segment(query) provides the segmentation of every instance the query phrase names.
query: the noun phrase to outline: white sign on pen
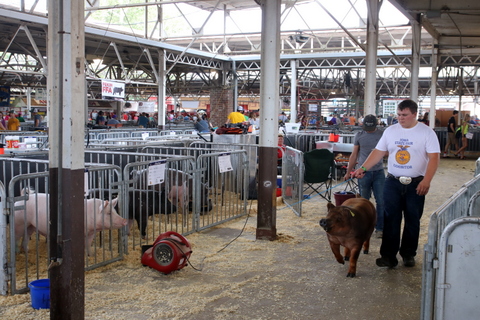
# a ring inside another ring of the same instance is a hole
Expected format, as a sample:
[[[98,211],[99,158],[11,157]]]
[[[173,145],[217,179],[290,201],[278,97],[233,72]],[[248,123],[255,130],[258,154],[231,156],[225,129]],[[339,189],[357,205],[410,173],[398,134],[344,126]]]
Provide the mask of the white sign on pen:
[[[164,182],[165,176],[166,160],[160,160],[162,161],[158,161],[149,163],[148,168],[148,185],[155,185],[160,184]]]
[[[220,154],[218,158],[218,164],[220,173],[228,172],[229,171],[233,171],[233,166],[232,168],[230,153],[226,153],[224,154]]]

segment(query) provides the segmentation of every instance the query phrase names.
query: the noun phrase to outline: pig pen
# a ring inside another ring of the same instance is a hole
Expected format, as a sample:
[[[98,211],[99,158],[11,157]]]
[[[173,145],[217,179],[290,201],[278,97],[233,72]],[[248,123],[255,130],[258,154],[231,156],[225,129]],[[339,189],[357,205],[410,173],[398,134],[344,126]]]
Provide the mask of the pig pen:
[[[48,231],[48,218],[49,214],[48,197],[48,184],[49,172],[44,172],[20,174],[11,178],[8,182],[5,195],[7,195],[2,203],[8,210],[9,225],[5,243],[0,244],[5,248],[7,260],[11,294],[26,292],[28,283],[44,275],[43,271],[49,263],[46,248],[48,248],[48,239],[36,232],[29,237],[28,250],[16,242],[16,235],[26,238],[28,224],[24,224],[20,221],[33,221],[36,226],[42,224],[46,226],[41,233],[45,235]],[[117,218],[119,223],[126,220],[115,214],[103,216],[103,210],[112,210],[112,197],[109,196],[110,206],[106,207],[106,202],[100,201],[87,210],[89,216],[85,218],[85,229],[97,231],[93,243],[90,248],[91,252],[85,259],[85,269],[90,269],[114,262],[122,258],[124,249],[121,239],[125,238],[120,231],[114,232],[110,226]],[[97,193],[91,190],[100,190],[104,192],[115,185],[114,181],[120,181],[120,171],[118,167],[108,165],[86,166],[86,180],[90,189],[86,190],[85,195],[86,209],[90,200],[96,197]],[[3,161],[4,169],[8,167],[13,163],[21,167],[26,164],[46,165],[45,160],[17,159],[15,162]],[[16,232],[16,222],[20,222],[20,229]],[[97,224],[92,221],[102,219]],[[116,228],[122,228],[121,223]],[[31,202],[30,206],[26,205]]]
[[[392,270],[378,268],[375,264],[381,240],[372,238],[370,254],[359,256],[357,278],[346,278],[346,267],[336,262],[329,247],[325,232],[318,226],[318,220],[326,214],[326,201],[317,197],[304,201],[303,217],[297,217],[281,203],[277,203],[277,221],[276,225],[278,237],[276,241],[255,241],[256,211],[256,201],[248,201],[248,217],[239,218],[207,230],[187,236],[193,248],[190,264],[203,271],[198,271],[189,266],[166,276],[140,264],[141,249],[131,250],[124,260],[102,268],[86,272],[86,290],[85,319],[183,319],[187,320],[220,319],[347,319],[385,319],[402,320],[419,318],[422,269],[422,256],[420,252],[427,240],[427,228],[430,214],[438,208],[466,182],[470,180],[474,172],[475,161],[450,159],[442,159],[427,198],[422,224],[417,266],[410,268],[398,267]],[[50,319],[50,310],[32,310],[29,294],[10,296],[0,296],[0,319]],[[238,236],[239,238],[226,246]]]
[[[146,237],[142,237],[135,222],[128,237],[125,228],[98,233],[92,247],[92,253],[85,258],[85,269],[90,270],[121,259],[124,252],[152,242],[161,232],[172,231],[187,234],[230,220],[245,214],[246,199],[241,196],[247,193],[244,176],[246,176],[244,152],[236,151],[230,153],[233,162],[239,164],[230,172],[218,173],[218,158],[223,153],[203,153],[202,158],[197,153],[197,164],[192,157],[133,152],[119,151],[105,151],[88,149],[85,154],[85,160],[94,164],[99,168],[90,167],[88,171],[88,197],[96,197],[111,201],[115,196],[121,196],[117,210],[122,217],[129,218],[129,205],[128,192],[134,190],[143,192],[149,190],[145,185],[145,176],[141,179],[132,179],[132,172],[147,172],[148,165],[156,161],[165,161],[167,170],[179,170],[192,173],[184,180],[186,189],[190,187],[195,196],[190,208],[188,199],[184,199],[183,209],[171,214],[158,214],[152,211],[147,214],[148,219]],[[29,243],[30,251],[15,254],[15,239],[9,235],[14,233],[10,227],[7,241],[10,245],[8,250],[10,277],[10,293],[26,292],[28,282],[46,276],[46,269],[48,264],[47,239],[39,234],[33,234]],[[21,200],[20,191],[24,186],[30,186],[44,194],[48,188],[48,172],[32,175],[29,165],[38,168],[41,163],[43,170],[48,170],[48,161],[36,159],[31,153],[31,160],[26,153],[23,158],[11,160],[18,165],[4,165],[4,168],[29,168],[24,171],[30,174],[14,176],[21,171],[13,170],[6,180],[25,180],[21,183],[13,183],[13,189],[17,191],[15,198],[9,198],[10,207],[16,201]],[[203,209],[201,190],[208,191],[209,201],[213,203],[211,210]],[[104,171],[113,164],[114,171]],[[41,154],[44,160],[49,155]],[[168,193],[170,189],[166,187],[164,192]],[[157,204],[157,210],[163,204]],[[165,185],[169,184],[167,177]],[[30,164],[25,167],[24,162]],[[208,186],[202,186],[208,182]]]

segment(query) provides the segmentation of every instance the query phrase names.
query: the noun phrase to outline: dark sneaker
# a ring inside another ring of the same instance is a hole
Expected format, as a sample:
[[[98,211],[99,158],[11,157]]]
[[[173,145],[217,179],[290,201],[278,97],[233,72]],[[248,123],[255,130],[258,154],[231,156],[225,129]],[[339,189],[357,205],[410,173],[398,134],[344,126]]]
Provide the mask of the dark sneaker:
[[[376,259],[376,265],[380,267],[384,267],[393,268],[397,266],[398,264],[398,260],[396,259],[393,260],[386,257],[383,257]]]
[[[415,265],[415,260],[413,256],[409,256],[411,257],[403,257],[403,262],[405,267],[414,267]]]

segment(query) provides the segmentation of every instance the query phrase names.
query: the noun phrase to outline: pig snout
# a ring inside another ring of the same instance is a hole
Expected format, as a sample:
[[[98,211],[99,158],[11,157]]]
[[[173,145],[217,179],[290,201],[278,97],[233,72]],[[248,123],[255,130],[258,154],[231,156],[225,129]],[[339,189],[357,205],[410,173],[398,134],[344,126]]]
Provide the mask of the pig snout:
[[[119,217],[119,219],[114,219],[112,226],[115,229],[123,227],[128,225],[128,220]]]
[[[330,230],[329,221],[326,219],[321,219],[319,223],[322,228],[326,231],[328,232],[329,228]]]

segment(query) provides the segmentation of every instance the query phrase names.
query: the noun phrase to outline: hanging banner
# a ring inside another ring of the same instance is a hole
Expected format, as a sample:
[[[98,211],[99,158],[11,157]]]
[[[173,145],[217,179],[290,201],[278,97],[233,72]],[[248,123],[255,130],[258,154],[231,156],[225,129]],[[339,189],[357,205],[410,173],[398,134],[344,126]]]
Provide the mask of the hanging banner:
[[[0,107],[9,107],[10,99],[10,86],[0,86]]]
[[[104,80],[102,80],[102,99],[123,98],[125,97],[125,84],[123,83]]]
[[[139,101],[138,104],[137,111],[140,112],[152,113],[155,112],[156,102]]]

